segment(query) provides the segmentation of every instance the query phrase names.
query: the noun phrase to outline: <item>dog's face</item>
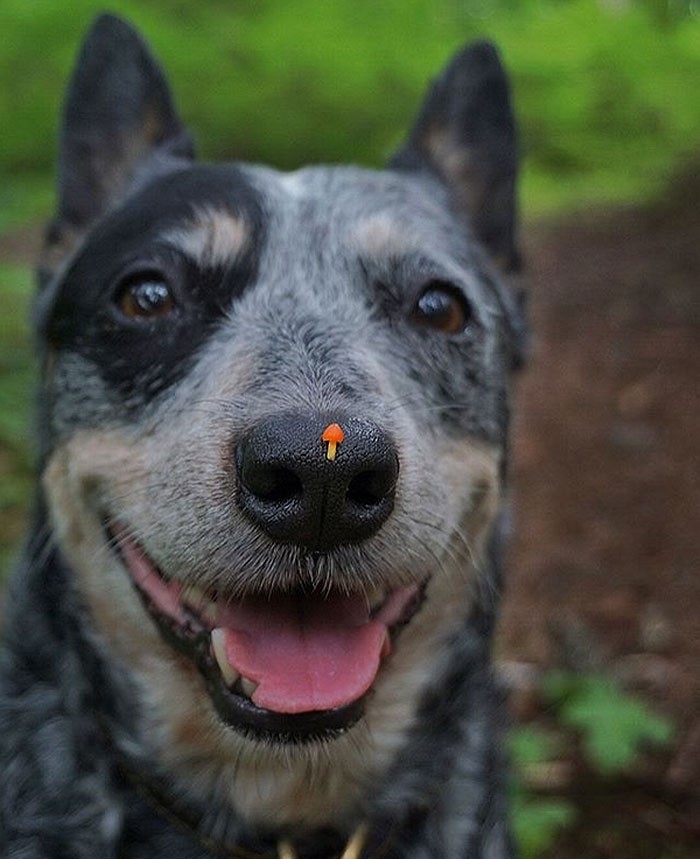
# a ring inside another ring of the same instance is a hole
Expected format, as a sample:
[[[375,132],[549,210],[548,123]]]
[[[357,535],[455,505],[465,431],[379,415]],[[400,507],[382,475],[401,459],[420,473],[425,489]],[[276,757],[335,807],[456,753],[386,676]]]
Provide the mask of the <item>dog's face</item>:
[[[59,214],[46,243],[38,315],[45,352],[45,492],[60,548],[69,565],[103,656],[137,700],[134,735],[143,748],[195,789],[223,791],[249,819],[319,824],[342,816],[390,762],[409,730],[423,694],[439,685],[445,650],[470,612],[501,490],[509,379],[518,351],[516,302],[496,273],[515,264],[513,225],[514,138],[505,78],[492,48],[479,44],[459,55],[434,86],[407,145],[383,173],[347,167],[308,168],[289,175],[261,167],[195,165],[158,68],[134,32],[115,18],[102,17],[88,37],[70,90],[62,140]]]

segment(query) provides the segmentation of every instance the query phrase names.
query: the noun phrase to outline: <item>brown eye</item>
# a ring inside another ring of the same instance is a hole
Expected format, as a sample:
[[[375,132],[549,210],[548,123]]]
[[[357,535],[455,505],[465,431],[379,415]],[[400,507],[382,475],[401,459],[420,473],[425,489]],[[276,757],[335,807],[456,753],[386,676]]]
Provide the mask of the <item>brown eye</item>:
[[[413,322],[422,326],[426,326],[447,334],[453,334],[462,332],[471,319],[471,310],[469,304],[461,292],[452,284],[440,281],[433,281],[424,288],[413,309],[411,316]]]
[[[117,305],[122,314],[131,319],[151,319],[164,317],[172,313],[176,306],[174,297],[171,288],[157,271],[152,273],[142,273],[128,278],[119,291],[117,299]]]

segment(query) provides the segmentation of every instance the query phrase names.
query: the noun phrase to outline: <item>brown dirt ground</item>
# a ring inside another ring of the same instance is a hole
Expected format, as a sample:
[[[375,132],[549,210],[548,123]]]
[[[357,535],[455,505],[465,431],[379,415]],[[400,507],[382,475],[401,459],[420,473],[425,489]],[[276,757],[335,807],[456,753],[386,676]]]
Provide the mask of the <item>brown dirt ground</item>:
[[[514,503],[516,526],[509,561],[509,579],[498,647],[499,656],[518,663],[608,670],[674,720],[678,730],[674,748],[633,776],[607,782],[578,766],[564,788],[580,810],[579,822],[551,855],[556,857],[653,859],[700,856],[700,204],[700,170],[675,183],[663,204],[654,207],[594,213],[535,229],[527,236],[533,341],[530,362],[520,381],[514,447]],[[517,683],[512,706],[518,719],[543,718],[531,693]]]
[[[679,730],[673,748],[622,778],[606,781],[572,759],[551,792],[567,794],[579,810],[578,821],[548,855],[554,859],[697,859],[700,855],[700,245],[700,170],[678,181],[661,206],[586,214],[529,230],[526,237],[531,314],[534,332],[530,362],[519,383],[513,473],[516,528],[509,559],[509,580],[497,651],[519,677],[531,678],[533,666],[608,670],[674,720]],[[547,719],[536,690],[527,682],[514,682],[513,711],[523,721]],[[34,230],[0,238],[0,256],[24,262],[32,257],[40,234]]]

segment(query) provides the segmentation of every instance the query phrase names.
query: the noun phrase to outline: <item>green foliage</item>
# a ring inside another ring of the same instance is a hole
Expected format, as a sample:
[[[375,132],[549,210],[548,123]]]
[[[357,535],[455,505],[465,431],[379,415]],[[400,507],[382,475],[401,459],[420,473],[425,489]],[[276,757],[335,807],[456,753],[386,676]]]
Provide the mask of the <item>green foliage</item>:
[[[525,151],[524,201],[527,214],[602,200],[651,195],[678,156],[695,148],[700,137],[700,113],[697,109],[694,84],[700,73],[700,37],[689,3],[654,0],[625,4],[604,3],[599,0],[356,0],[294,0],[241,0],[237,2],[173,0],[121,0],[117,8],[144,31],[168,70],[185,117],[202,139],[205,156],[267,161],[286,169],[319,159],[379,165],[413,117],[428,80],[463,41],[482,36],[496,40],[513,75]],[[0,128],[0,223],[21,220],[46,207],[60,99],[79,40],[95,13],[105,8],[101,0],[4,0],[0,5]],[[29,175],[30,187],[15,180]],[[673,6],[673,15],[660,9]]]
[[[546,679],[545,696],[555,708],[558,721],[565,727],[573,729],[581,734],[585,753],[591,766],[603,774],[611,775],[630,767],[644,747],[668,744],[672,737],[672,728],[667,720],[652,712],[644,702],[624,693],[614,681],[603,675],[554,672]]]
[[[28,322],[28,307],[30,291],[30,275],[25,268],[0,263],[0,296],[3,310],[0,334],[0,443],[18,449],[26,435],[26,410],[27,392],[30,387],[31,369]]]
[[[29,496],[31,481],[31,458],[27,438],[29,396],[33,386],[33,373],[29,347],[28,317],[29,273],[24,268],[0,264],[0,305],[3,309],[0,332],[0,575],[10,559],[12,550],[21,531],[25,507]]]
[[[20,173],[16,175],[5,175],[0,169],[0,232],[19,225],[45,218],[51,207],[53,200],[53,194],[48,176],[41,174]],[[2,156],[2,145],[0,141],[0,159]]]
[[[509,740],[509,750],[511,755],[520,769],[536,766],[553,761],[561,756],[562,743],[559,737],[547,732],[540,728],[530,725],[520,727],[513,731]]]
[[[666,745],[672,737],[671,725],[666,720],[653,713],[645,703],[627,694],[611,678],[598,674],[582,674],[565,671],[552,671],[545,678],[543,691],[556,725],[550,730],[531,725],[515,729],[511,734],[509,748],[514,767],[513,794],[513,828],[524,859],[533,859],[553,846],[560,831],[576,819],[575,806],[565,798],[539,796],[531,786],[531,775],[565,759],[565,749],[572,747],[571,730],[580,736],[588,765],[603,777],[611,777],[631,767],[644,749],[651,745]]]
[[[520,849],[523,859],[533,859],[552,846],[561,830],[575,820],[575,809],[569,801],[563,799],[538,797],[527,785],[528,770],[548,765],[560,758],[562,745],[559,737],[533,726],[515,728],[511,735],[509,747],[515,770],[512,794],[512,820],[515,837]]]
[[[522,859],[535,859],[552,846],[562,829],[572,824],[575,818],[575,811],[572,804],[564,800],[550,799],[529,799],[521,793],[516,793],[513,799],[513,823],[515,839],[519,847]]]

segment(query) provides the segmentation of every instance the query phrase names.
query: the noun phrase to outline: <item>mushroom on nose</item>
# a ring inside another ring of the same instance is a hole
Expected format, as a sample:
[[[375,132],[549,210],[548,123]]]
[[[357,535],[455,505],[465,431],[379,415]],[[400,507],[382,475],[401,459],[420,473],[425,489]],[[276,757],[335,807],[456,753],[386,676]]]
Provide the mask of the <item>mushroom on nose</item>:
[[[344,439],[344,433],[341,427],[336,423],[332,423],[326,427],[322,435],[322,441],[328,443],[327,454],[327,459],[330,461],[334,461],[337,453],[337,447]]]

